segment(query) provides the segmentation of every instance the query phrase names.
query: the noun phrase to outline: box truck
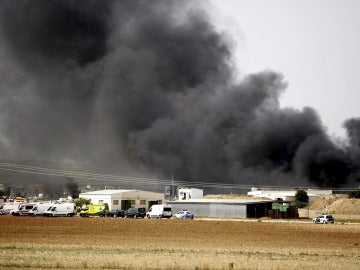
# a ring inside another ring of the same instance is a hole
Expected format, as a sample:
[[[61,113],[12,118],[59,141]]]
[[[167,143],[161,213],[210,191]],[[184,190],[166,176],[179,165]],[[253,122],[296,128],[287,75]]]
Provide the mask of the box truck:
[[[152,205],[147,213],[147,217],[150,218],[171,218],[172,216],[172,207],[169,205]]]

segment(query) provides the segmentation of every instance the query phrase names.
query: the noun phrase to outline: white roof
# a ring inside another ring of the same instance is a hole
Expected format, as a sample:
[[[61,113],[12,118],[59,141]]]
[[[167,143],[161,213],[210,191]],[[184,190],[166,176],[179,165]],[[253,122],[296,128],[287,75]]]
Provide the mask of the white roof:
[[[137,191],[135,190],[126,190],[112,189],[109,189],[105,190],[100,190],[92,191],[79,194],[82,195],[109,195],[125,193],[130,192]]]

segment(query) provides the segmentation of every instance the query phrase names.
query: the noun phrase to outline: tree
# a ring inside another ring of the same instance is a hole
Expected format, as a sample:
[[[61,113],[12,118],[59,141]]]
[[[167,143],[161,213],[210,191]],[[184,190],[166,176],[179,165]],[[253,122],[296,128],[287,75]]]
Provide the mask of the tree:
[[[300,189],[296,191],[295,197],[296,201],[304,203],[308,203],[309,202],[309,198],[307,192],[304,190]]]
[[[74,202],[77,207],[81,208],[82,206],[90,204],[91,200],[89,199],[81,198],[77,198],[79,199],[75,199]]]

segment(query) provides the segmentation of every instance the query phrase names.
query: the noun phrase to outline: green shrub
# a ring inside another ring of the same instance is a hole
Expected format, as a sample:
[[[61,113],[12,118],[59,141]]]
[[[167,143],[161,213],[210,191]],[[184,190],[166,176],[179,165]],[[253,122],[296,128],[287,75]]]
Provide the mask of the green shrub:
[[[360,189],[357,190],[353,191],[351,191],[348,196],[350,198],[360,198]]]
[[[304,190],[300,189],[296,191],[295,197],[296,201],[304,203],[308,203],[309,202],[309,198],[307,192]]]

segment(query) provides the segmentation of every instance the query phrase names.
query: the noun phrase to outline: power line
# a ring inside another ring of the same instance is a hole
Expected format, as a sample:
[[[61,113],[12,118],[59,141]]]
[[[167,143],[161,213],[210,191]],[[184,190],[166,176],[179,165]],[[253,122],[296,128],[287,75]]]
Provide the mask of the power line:
[[[188,181],[180,181],[172,179],[163,179],[125,176],[102,174],[83,172],[68,170],[48,168],[24,165],[4,162],[0,162],[0,170],[18,173],[44,175],[55,177],[71,177],[81,179],[112,182],[130,183],[154,185],[170,186],[172,185],[205,188],[239,189],[250,189],[254,187],[266,189],[291,189],[295,188],[308,189],[314,189],[319,187],[301,187],[279,186],[244,185],[242,184],[232,184],[216,182]],[[331,188],[332,190],[341,191],[349,191],[356,190],[356,188]]]

